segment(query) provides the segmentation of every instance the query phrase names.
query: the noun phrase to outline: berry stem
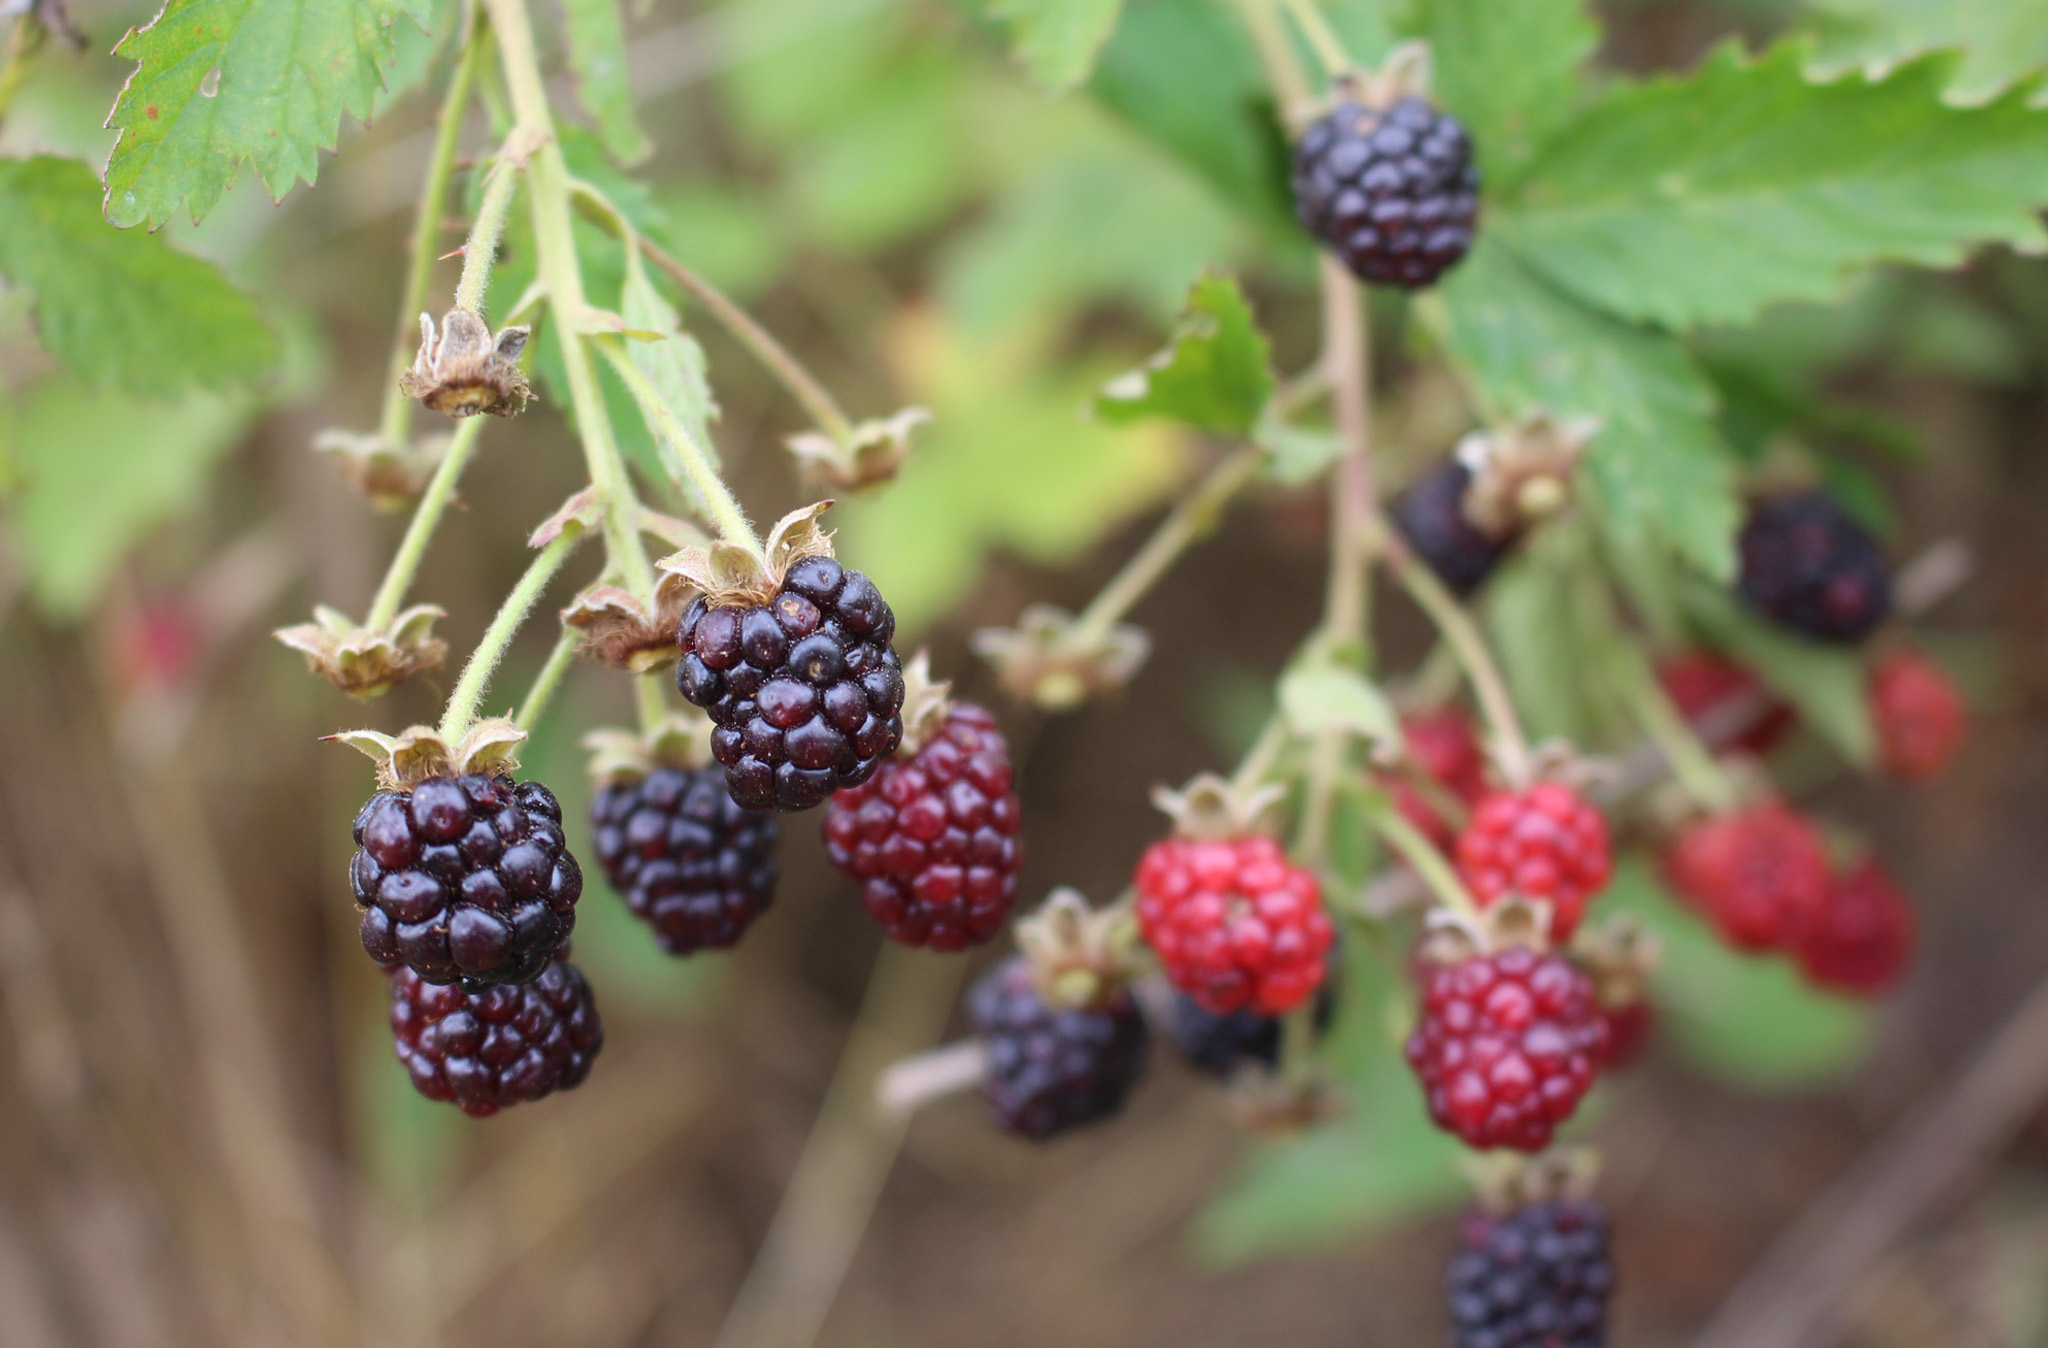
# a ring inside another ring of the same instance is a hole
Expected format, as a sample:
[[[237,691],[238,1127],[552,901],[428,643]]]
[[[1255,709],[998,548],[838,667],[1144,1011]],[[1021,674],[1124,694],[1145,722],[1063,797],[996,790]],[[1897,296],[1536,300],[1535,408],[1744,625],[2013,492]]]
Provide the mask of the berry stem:
[[[531,731],[560,687],[575,656],[580,634],[565,625],[513,719],[519,729]]]
[[[1290,738],[1285,718],[1276,712],[1269,718],[1251,747],[1244,756],[1231,779],[1232,791],[1240,796],[1262,785],[1270,774],[1278,757]]]
[[[1312,94],[1305,76],[1297,63],[1275,0],[1240,0],[1238,8],[1279,101],[1283,117],[1291,124],[1304,120],[1312,105]]]
[[[1419,562],[1391,530],[1382,536],[1382,547],[1394,575],[1413,600],[1426,612],[1459,660],[1491,731],[1502,770],[1511,785],[1521,789],[1534,778],[1529,745],[1498,665],[1471,616],[1427,566]]]
[[[1317,1036],[1316,1021],[1317,995],[1311,994],[1302,1004],[1284,1015],[1281,1022],[1280,1073],[1282,1081],[1288,1086],[1298,1088],[1306,1087],[1312,1081]]]
[[[468,108],[481,53],[490,39],[479,18],[472,14],[468,32],[462,46],[439,113],[439,125],[417,209],[405,282],[397,319],[397,329],[380,422],[380,436],[389,447],[407,443],[412,401],[400,392],[399,381],[412,360],[418,337],[417,319],[426,306],[461,129]]]
[[[593,342],[661,437],[672,444],[689,480],[721,538],[759,550],[761,543],[735,497],[726,486],[704,445],[665,402],[659,391],[631,359],[618,338],[600,337]]]
[[[471,416],[459,424],[451,436],[442,459],[419,500],[399,546],[374,597],[363,625],[374,630],[389,626],[402,605],[440,521],[455,493],[456,486],[483,428],[483,417]]]
[[[1642,727],[1685,792],[1701,807],[1716,813],[1734,808],[1740,801],[1740,790],[1665,693],[1640,651],[1633,646],[1621,646],[1611,652],[1605,669],[1611,685]]]
[[[464,668],[444,710],[439,729],[442,738],[453,745],[469,727],[494,672],[532,608],[583,537],[585,529],[579,522],[569,521],[560,535],[540,550],[506,598]]]
[[[1077,650],[1093,649],[1170,568],[1191,545],[1215,531],[1224,505],[1256,477],[1270,453],[1262,444],[1246,444],[1217,462],[1166,516],[1145,543],[1104,586],[1078,616],[1066,639]]]
[[[463,263],[454,298],[454,305],[482,315],[492,267],[519,180],[512,142],[508,140],[495,159],[487,174],[479,209],[463,248]]]
[[[640,240],[641,254],[699,300],[741,344],[746,347],[805,409],[821,430],[837,443],[850,444],[854,436],[854,426],[836,401],[806,367],[741,307],[703,277],[653,243]]]
[[[1367,805],[1366,813],[1375,830],[1392,849],[1405,860],[1444,906],[1467,918],[1477,918],[1479,907],[1440,851],[1383,796],[1379,795]]]
[[[637,676],[635,680],[635,689],[637,712],[643,730],[652,732],[668,715],[668,704],[665,697],[665,688],[668,681],[667,666],[663,670]]]
[[[1342,42],[1315,0],[1284,0],[1284,4],[1327,74],[1333,79],[1356,68]]]

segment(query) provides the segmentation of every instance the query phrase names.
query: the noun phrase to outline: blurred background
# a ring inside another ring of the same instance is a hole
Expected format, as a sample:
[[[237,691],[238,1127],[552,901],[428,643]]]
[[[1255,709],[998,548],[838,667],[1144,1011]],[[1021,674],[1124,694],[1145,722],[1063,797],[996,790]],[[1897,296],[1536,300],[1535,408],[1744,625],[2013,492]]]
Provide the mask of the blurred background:
[[[168,229],[260,296],[287,349],[280,375],[256,392],[146,402],[73,384],[34,345],[22,295],[0,290],[0,1345],[784,1345],[1360,1345],[1439,1340],[1438,1276],[1461,1184],[1369,1014],[1338,1032],[1354,1109],[1328,1130],[1290,1142],[1248,1139],[1215,1089],[1162,1052],[1124,1118],[1041,1149],[993,1133],[970,1097],[932,1105],[899,1138],[863,1108],[874,1068],[947,1036],[962,963],[897,952],[868,995],[880,938],[801,820],[787,830],[778,903],[734,956],[666,960],[591,870],[575,951],[600,996],[609,1044],[584,1088],[482,1123],[417,1098],[391,1055],[383,980],[360,954],[344,875],[366,764],[317,737],[347,725],[432,721],[448,670],[351,706],[268,636],[319,602],[362,613],[403,522],[370,510],[310,444],[326,428],[370,429],[381,397],[412,206],[430,145],[437,40],[406,29],[387,107],[279,207],[247,176],[202,226]],[[964,638],[1040,599],[1078,609],[1216,448],[1165,429],[1109,430],[1079,414],[1092,388],[1152,350],[1202,264],[1240,265],[1287,370],[1315,351],[1308,247],[1225,199],[1258,165],[1180,154],[1120,115],[1121,95],[1162,61],[1205,72],[1218,99],[1252,97],[1227,10],[1200,0],[1135,0],[1091,88],[1052,102],[1020,80],[979,6],[936,0],[654,0],[630,6],[632,86],[656,149],[646,203],[673,250],[753,309],[863,417],[922,403],[936,416],[895,488],[834,512],[840,552],[877,577],[908,631],[968,693],[999,707],[1022,762],[1030,901],[1057,883],[1111,897],[1158,826],[1147,789],[1230,760],[1320,603],[1322,503],[1312,488],[1261,491],[1134,613],[1158,648],[1126,696],[1050,721],[1003,704]],[[1690,1344],[1736,1288],[1751,1307],[1818,1287],[1843,1295],[1847,1326],[1824,1341],[1866,1345],[2048,1345],[2048,1075],[2048,1022],[2038,988],[2048,964],[2048,590],[2048,262],[1994,253],[1956,276],[1881,276],[1836,307],[1790,308],[1710,349],[1731,377],[1768,368],[1864,406],[1840,473],[1880,501],[1900,561],[1947,537],[1967,539],[1979,568],[1920,635],[1972,684],[1978,727],[1961,767],[1936,792],[1826,785],[1817,807],[1873,835],[1920,903],[1921,959],[1903,989],[1870,1014],[1804,993],[1783,970],[1725,958],[1633,874],[1615,902],[1662,913],[1674,951],[1668,1027],[1642,1070],[1606,1088],[1589,1135],[1606,1149],[1622,1276],[1616,1344]],[[573,442],[550,407],[492,427],[415,589],[466,651],[523,563],[523,536],[583,480]],[[0,152],[105,157],[103,120],[128,66],[106,53],[146,6],[80,0],[87,51],[44,58],[0,127]],[[756,518],[800,498],[781,444],[800,414],[720,330],[697,323],[723,413],[716,438]],[[1604,62],[1631,72],[1685,66],[1731,32],[1765,39],[1796,17],[1788,4],[1616,0]],[[563,797],[573,846],[588,856],[580,732],[630,715],[623,679],[580,669],[524,758]],[[1467,428],[1441,373],[1397,352],[1387,394],[1390,442],[1420,461]],[[1797,14],[1855,57],[1862,19],[1911,0],[1834,0]],[[1422,623],[1395,605],[1383,630],[1397,668],[1426,649]],[[524,687],[551,636],[525,635],[500,686]],[[2048,57],[2012,43],[1972,55],[2002,70]]]

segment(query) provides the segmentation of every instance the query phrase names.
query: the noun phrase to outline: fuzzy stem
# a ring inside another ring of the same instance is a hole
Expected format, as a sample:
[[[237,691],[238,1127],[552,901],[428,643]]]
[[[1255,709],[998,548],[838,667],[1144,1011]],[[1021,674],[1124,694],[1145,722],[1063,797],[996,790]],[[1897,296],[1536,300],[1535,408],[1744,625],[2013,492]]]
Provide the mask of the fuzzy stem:
[[[1371,823],[1383,839],[1405,860],[1439,900],[1448,908],[1469,918],[1478,917],[1479,907],[1439,850],[1396,809],[1384,802],[1368,810]]]
[[[1222,507],[1257,476],[1269,453],[1259,444],[1247,444],[1219,461],[1169,513],[1145,543],[1080,613],[1067,637],[1077,649],[1086,649],[1099,642],[1171,567],[1186,548],[1215,530]]]
[[[1514,788],[1527,787],[1533,776],[1529,745],[1498,666],[1470,614],[1431,571],[1390,534],[1383,540],[1390,566],[1401,585],[1430,618],[1458,658],[1494,736],[1504,775]]]
[[[703,501],[711,521],[722,539],[758,549],[761,544],[739,503],[727,487],[699,439],[686,428],[644,373],[635,365],[617,338],[596,338],[594,343],[661,437],[673,444],[690,483]]]
[[[1261,786],[1271,773],[1275,761],[1288,742],[1289,734],[1285,718],[1276,712],[1268,720],[1257,738],[1242,759],[1231,780],[1233,789],[1241,794]]]
[[[1340,39],[1315,0],[1285,0],[1285,7],[1302,32],[1327,74],[1335,78],[1356,68]]]
[[[519,729],[531,731],[560,687],[575,656],[579,634],[565,625],[554,646],[530,688],[514,719]]]
[[[748,313],[707,280],[656,245],[643,239],[640,244],[642,254],[690,293],[785,386],[825,434],[840,445],[852,443],[853,423],[811,372]]]
[[[380,423],[380,437],[391,447],[407,442],[412,400],[400,393],[399,382],[411,361],[417,342],[417,320],[426,305],[461,128],[468,107],[481,52],[488,40],[486,31],[473,13],[440,112],[440,121],[418,205],[405,283],[397,319],[397,328]]]
[[[666,717],[668,710],[664,686],[668,674],[665,668],[635,677],[635,689],[637,713],[643,730],[651,731]]]
[[[581,540],[585,529],[573,520],[563,527],[563,532],[538,553],[501,606],[468,661],[446,705],[440,725],[440,735],[450,744],[457,742],[470,725],[495,670],[536,602]]]
[[[1676,708],[1639,652],[1632,649],[1616,653],[1607,664],[1612,685],[1652,740],[1682,788],[1700,806],[1715,813],[1733,808],[1740,798],[1739,788]]]
[[[443,457],[418,502],[404,536],[373,599],[364,626],[376,630],[388,626],[399,611],[439,523],[455,493],[457,483],[483,428],[483,418],[475,415],[461,422],[453,433]]]
[[[1279,98],[1283,114],[1292,123],[1310,104],[1312,96],[1306,79],[1295,60],[1288,35],[1273,0],[1240,0],[1239,10],[1268,78]]]
[[[482,315],[491,272],[520,177],[509,143],[498,155],[488,173],[479,208],[463,248],[463,264],[454,299],[454,305]]]

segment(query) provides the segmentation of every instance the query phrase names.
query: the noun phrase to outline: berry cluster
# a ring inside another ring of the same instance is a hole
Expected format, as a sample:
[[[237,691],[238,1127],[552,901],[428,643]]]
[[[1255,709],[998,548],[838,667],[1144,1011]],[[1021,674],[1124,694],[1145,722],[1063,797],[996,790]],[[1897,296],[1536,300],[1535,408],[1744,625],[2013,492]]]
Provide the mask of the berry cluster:
[[[1429,286],[1466,255],[1472,244],[1477,221],[1480,181],[1464,125],[1412,94],[1379,109],[1348,99],[1309,127],[1294,146],[1293,191],[1297,215],[1304,227],[1331,248],[1362,281],[1411,289]]]
[[[602,1045],[603,1031],[591,990],[580,972],[563,958],[555,958],[526,984],[493,986],[479,993],[427,982],[410,969],[400,968],[392,976],[390,1021],[398,1056],[419,1092],[430,1100],[452,1103],[473,1117],[486,1117],[510,1106],[581,1085]]]
[[[733,800],[717,768],[662,767],[639,779],[610,782],[599,789],[592,801],[592,835],[600,867],[636,917],[649,924],[664,951],[682,956],[701,949],[730,947],[771,904],[777,871],[774,853],[778,830],[774,815],[746,809]]]
[[[1289,863],[1276,840],[1257,834],[1224,839],[1169,838],[1150,847],[1137,867],[1138,913],[1145,936],[1173,984],[1210,1011],[1222,1014],[1248,1007],[1265,1016],[1281,1015],[1308,1000],[1325,978],[1325,957],[1335,936],[1314,874]]]
[[[986,1056],[981,1089],[993,1121],[1000,1129],[1039,1141],[1117,1113],[1142,1071],[1148,1044],[1147,1027],[1128,991],[1121,990],[1094,1006],[1065,1007],[1049,1004],[1039,991],[1029,961],[1013,956],[991,970],[973,987],[968,1000],[969,1017]]]
[[[1460,876],[1481,906],[1489,906],[1509,895],[1551,904],[1551,937],[1558,942],[1569,940],[1583,918],[1587,902],[1607,884],[1612,864],[1605,816],[1570,787],[1554,781],[1541,781],[1525,790],[1494,792],[1477,801],[1468,825],[1456,840],[1455,859]]]
[[[1459,1244],[1447,1271],[1446,1290],[1453,1348],[1604,1348],[1607,1306],[1614,1284],[1610,1219],[1604,1206],[1589,1200],[1559,1199],[1521,1205],[1504,1214],[1478,1208],[1467,1212],[1461,1225]]]

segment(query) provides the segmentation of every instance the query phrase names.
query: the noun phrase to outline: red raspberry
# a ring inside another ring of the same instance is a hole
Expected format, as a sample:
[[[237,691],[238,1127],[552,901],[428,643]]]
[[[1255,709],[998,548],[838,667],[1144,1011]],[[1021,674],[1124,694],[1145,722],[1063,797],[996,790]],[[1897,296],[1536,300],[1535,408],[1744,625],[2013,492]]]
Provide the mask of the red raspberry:
[[[1633,1065],[1647,1045],[1655,1031],[1658,1019],[1654,1005],[1646,996],[1635,1000],[1601,1008],[1601,1014],[1607,1025],[1607,1042],[1605,1052],[1598,1064],[1603,1071],[1619,1071]]]
[[[1534,1152],[1548,1145],[1555,1128],[1570,1118],[1593,1083],[1596,1069],[1608,1051],[1608,1032],[1590,978],[1559,956],[1515,946],[1494,954],[1472,956],[1454,963],[1423,966],[1421,1019],[1405,1045],[1406,1056],[1422,1082],[1432,1119],[1476,1149],[1508,1147]]]
[[[1872,859],[1833,885],[1819,919],[1808,928],[1794,952],[1804,973],[1814,984],[1844,993],[1871,996],[1887,992],[1904,970],[1913,944],[1915,924],[1912,908],[1882,866]]]
[[[1824,839],[1812,823],[1774,800],[1700,821],[1683,830],[1665,854],[1665,869],[1671,885],[1712,920],[1725,939],[1738,949],[1757,951],[1789,948],[1821,914],[1828,895],[1830,868]]]
[[[986,941],[1000,929],[1014,901],[1022,859],[1018,837],[1021,804],[1012,790],[1013,768],[1007,745],[991,714],[977,705],[954,703],[942,728],[910,756],[890,759],[865,784],[835,793],[822,824],[829,858],[840,872],[861,885],[867,911],[899,943],[950,951]]]
[[[1135,876],[1143,936],[1158,954],[1169,980],[1207,1010],[1222,1015],[1247,1006],[1264,1016],[1279,1016],[1303,1003],[1321,985],[1334,930],[1321,903],[1319,883],[1311,871],[1289,865],[1277,841],[1260,834],[1224,840],[1172,838],[1154,844],[1143,856]]]
[[[1769,697],[1754,673],[1745,667],[1710,652],[1697,651],[1669,660],[1658,669],[1658,678],[1668,696],[1688,722],[1698,727],[1702,721],[1712,722],[1718,710],[1754,695],[1759,696],[1760,710],[1741,733],[1723,736],[1709,746],[1718,750],[1739,750],[1758,756],[1768,753],[1797,728],[1797,713],[1788,705]]]
[[[1915,652],[1900,652],[1882,659],[1871,669],[1868,686],[1869,707],[1877,736],[1881,766],[1886,773],[1905,782],[1923,783],[1940,776],[1952,760],[1966,731],[1967,710],[1959,691],[1940,668]]]
[[[1483,796],[1456,844],[1455,861],[1460,876],[1482,907],[1512,893],[1530,900],[1547,900],[1552,906],[1551,938],[1559,942],[1568,940],[1582,919],[1587,901],[1605,885],[1612,869],[1606,821],[1598,810],[1567,786],[1545,780],[1522,792],[1502,791]]]
[[[1486,759],[1472,719],[1460,710],[1448,709],[1404,717],[1401,727],[1406,752],[1422,772],[1468,806],[1486,793]],[[1433,804],[1410,784],[1396,780],[1392,788],[1394,802],[1404,817],[1441,849],[1448,851],[1454,843],[1456,829]]]

